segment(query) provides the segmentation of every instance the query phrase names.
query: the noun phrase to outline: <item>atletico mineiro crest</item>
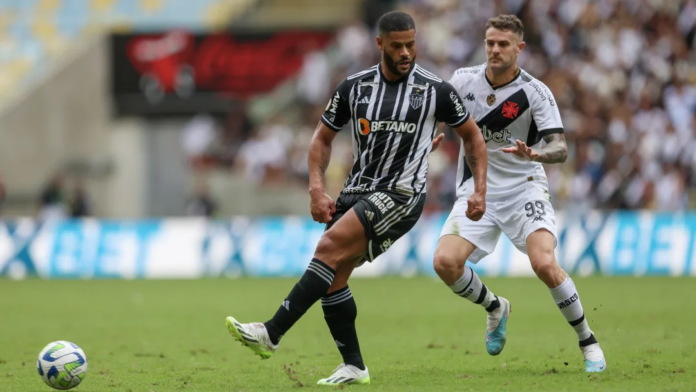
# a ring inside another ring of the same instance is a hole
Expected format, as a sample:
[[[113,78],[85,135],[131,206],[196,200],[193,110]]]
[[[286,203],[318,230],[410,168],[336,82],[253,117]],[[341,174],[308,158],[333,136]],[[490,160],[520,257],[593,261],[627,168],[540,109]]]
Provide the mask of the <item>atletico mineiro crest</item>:
[[[410,103],[411,106],[415,109],[416,109],[420,108],[423,102],[424,98],[422,94],[421,95],[422,90],[416,88],[415,92],[411,93],[409,97]]]
[[[489,106],[491,106],[496,102],[496,98],[495,94],[491,94],[487,96],[486,101]]]

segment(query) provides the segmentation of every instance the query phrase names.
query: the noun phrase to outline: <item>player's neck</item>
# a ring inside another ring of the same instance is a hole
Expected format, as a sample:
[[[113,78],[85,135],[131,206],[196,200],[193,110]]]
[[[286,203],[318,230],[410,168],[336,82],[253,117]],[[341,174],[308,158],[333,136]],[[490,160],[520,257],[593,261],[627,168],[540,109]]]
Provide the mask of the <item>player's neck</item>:
[[[514,79],[520,71],[518,65],[516,64],[504,72],[499,74],[496,74],[487,66],[485,74],[492,87],[496,87],[507,83]]]
[[[384,62],[383,60],[380,64],[380,69],[383,76],[386,79],[390,82],[396,82],[402,79],[405,76],[393,74],[388,68]]]

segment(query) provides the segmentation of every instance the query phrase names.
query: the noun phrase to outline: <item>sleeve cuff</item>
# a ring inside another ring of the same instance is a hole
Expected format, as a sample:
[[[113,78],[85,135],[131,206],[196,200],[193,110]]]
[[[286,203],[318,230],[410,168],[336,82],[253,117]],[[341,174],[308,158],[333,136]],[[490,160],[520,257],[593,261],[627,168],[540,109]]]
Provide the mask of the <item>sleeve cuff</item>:
[[[338,132],[339,131],[343,128],[342,127],[340,128],[337,127],[333,124],[327,119],[322,114],[321,120],[325,125],[334,131]]]
[[[547,129],[538,131],[540,135],[544,136],[552,134],[555,134],[564,133],[564,129],[562,128],[551,128]]]
[[[456,123],[452,124],[447,123],[447,125],[453,128],[457,127],[461,125],[469,119],[470,115],[470,113],[467,113],[465,117]]]

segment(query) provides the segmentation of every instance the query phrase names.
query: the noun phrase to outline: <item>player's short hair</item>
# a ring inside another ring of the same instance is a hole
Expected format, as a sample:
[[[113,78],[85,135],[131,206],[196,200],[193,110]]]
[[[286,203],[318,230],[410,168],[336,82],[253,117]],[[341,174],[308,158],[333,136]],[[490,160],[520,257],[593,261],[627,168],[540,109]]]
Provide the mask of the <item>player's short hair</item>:
[[[492,27],[498,29],[498,30],[511,31],[519,36],[520,40],[523,40],[524,34],[524,26],[521,20],[517,16],[509,14],[507,15],[503,14],[489,19],[486,25],[486,30]]]
[[[415,30],[415,23],[412,17],[408,13],[397,11],[392,11],[386,13],[380,17],[378,23],[379,35],[383,36],[388,33],[402,31]]]

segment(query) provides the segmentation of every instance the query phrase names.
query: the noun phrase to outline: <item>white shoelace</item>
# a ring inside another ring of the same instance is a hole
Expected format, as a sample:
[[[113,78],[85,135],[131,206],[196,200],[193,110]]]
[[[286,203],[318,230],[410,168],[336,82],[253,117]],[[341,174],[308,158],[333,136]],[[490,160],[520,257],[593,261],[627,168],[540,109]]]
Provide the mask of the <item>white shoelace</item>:
[[[584,347],[581,348],[585,359],[593,361],[599,361],[604,357],[603,352],[600,347],[599,344],[594,344]]]
[[[258,323],[250,323],[248,329],[251,335],[257,340],[261,343],[273,349],[278,347],[272,343],[266,329],[265,324],[256,322]]]
[[[342,363],[336,368],[335,368],[331,377],[337,377],[337,376],[353,378],[359,378],[363,376],[362,371],[356,367],[351,365],[347,365]]]

